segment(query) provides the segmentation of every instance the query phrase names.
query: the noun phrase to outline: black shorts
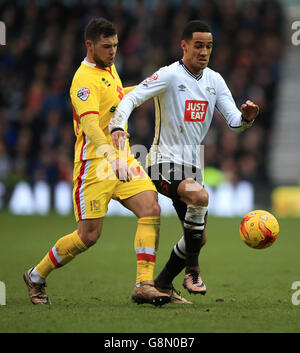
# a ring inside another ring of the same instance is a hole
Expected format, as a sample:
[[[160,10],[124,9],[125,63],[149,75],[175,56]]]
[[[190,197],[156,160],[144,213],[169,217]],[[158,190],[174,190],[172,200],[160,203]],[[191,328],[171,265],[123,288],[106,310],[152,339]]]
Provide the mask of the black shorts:
[[[147,172],[156,187],[158,192],[172,199],[173,205],[180,220],[184,221],[185,216],[187,208],[186,204],[180,200],[177,191],[178,187],[182,180],[189,178],[195,179],[198,183],[202,185],[202,173],[200,169],[193,166],[189,166],[173,163],[158,163],[160,164],[155,164],[149,167]]]

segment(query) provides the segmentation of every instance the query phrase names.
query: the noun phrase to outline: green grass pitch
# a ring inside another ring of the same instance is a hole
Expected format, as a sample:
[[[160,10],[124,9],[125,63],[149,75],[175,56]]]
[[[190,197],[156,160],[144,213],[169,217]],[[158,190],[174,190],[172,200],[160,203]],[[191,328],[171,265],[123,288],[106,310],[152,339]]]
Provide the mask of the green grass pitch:
[[[300,332],[300,305],[293,305],[291,300],[293,294],[292,283],[300,280],[299,262],[300,236],[300,219],[279,219],[280,227],[279,237],[272,247],[262,250],[251,249],[242,243],[238,231],[240,219],[209,218],[207,231],[208,241],[200,256],[201,272],[208,289],[206,296],[191,296],[182,287],[183,273],[173,282],[186,298],[193,301],[193,305],[168,304],[162,307],[155,307],[151,305],[137,305],[131,302],[130,297],[135,282],[136,260],[133,244],[136,226],[135,218],[106,217],[102,235],[98,243],[66,266],[55,271],[49,277],[47,291],[52,302],[52,306],[35,306],[30,303],[22,276],[23,272],[31,266],[36,264],[54,244],[58,238],[73,231],[76,225],[72,216],[64,217],[53,214],[42,217],[18,217],[1,212],[0,217],[0,280],[6,284],[6,306],[0,306],[0,333],[45,332],[149,333],[256,332]],[[155,271],[156,275],[169,256],[170,250],[181,234],[179,222],[175,217],[166,218],[162,216],[160,243]]]

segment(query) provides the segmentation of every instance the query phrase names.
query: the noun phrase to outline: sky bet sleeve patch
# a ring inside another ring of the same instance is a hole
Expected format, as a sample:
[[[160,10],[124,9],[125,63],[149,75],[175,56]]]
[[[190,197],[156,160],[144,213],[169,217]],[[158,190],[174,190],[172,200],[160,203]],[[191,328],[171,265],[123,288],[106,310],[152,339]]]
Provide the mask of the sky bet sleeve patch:
[[[90,94],[90,90],[88,88],[84,87],[83,87],[78,91],[77,96],[77,97],[84,101],[86,101],[88,98]]]

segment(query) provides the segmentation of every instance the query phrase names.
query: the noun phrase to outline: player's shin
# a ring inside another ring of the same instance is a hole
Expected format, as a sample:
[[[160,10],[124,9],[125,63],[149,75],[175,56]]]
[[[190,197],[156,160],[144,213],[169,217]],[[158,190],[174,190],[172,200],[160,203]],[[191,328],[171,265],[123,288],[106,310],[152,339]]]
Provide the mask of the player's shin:
[[[205,225],[205,217],[207,210],[207,206],[200,206],[188,205],[187,210],[185,217],[184,224],[184,237],[185,243],[186,265],[186,272],[189,272],[189,270],[194,269],[196,270],[199,266],[198,259],[201,247],[202,247],[203,233]]]
[[[185,242],[183,236],[174,247],[166,264],[163,269],[155,279],[155,285],[160,288],[172,288],[172,282],[175,277],[184,269],[186,265],[185,248]]]
[[[77,255],[81,253],[87,249],[86,245],[82,241],[79,236],[77,230],[74,232],[59,239],[56,243],[45,256],[40,263],[36,266],[32,272],[31,277],[32,282],[40,282],[46,279],[51,272],[55,269],[61,267],[71,261]]]
[[[134,245],[137,256],[137,269],[136,284],[147,281],[152,281],[156,257],[156,252],[158,248],[159,235],[160,219],[159,217],[143,217],[138,219],[138,225],[136,233]]]

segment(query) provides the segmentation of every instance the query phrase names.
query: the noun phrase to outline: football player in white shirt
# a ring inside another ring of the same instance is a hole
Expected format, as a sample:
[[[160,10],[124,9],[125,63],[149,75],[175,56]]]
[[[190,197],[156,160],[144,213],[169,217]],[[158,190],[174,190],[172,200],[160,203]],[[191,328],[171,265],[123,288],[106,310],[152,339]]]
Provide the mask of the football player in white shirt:
[[[183,59],[159,70],[141,83],[135,89],[125,96],[118,106],[109,126],[114,146],[118,148],[119,144],[130,135],[124,131],[131,112],[137,107],[150,98],[155,98],[156,114],[155,137],[147,158],[148,172],[159,192],[171,198],[175,209],[182,224],[184,235],[174,247],[169,259],[164,268],[155,280],[155,286],[171,296],[171,301],[178,303],[191,303],[179,295],[175,290],[172,284],[173,279],[185,268],[185,273],[183,285],[190,293],[199,294],[206,294],[206,287],[200,275],[200,269],[198,259],[201,249],[206,241],[206,234],[205,229],[209,196],[202,183],[201,162],[199,156],[200,152],[199,148],[208,130],[216,107],[225,119],[230,129],[238,132],[249,128],[258,114],[260,108],[249,99],[238,109],[224,80],[220,74],[207,67],[213,47],[213,37],[209,27],[204,21],[191,21],[184,27],[181,43],[183,54]]]

